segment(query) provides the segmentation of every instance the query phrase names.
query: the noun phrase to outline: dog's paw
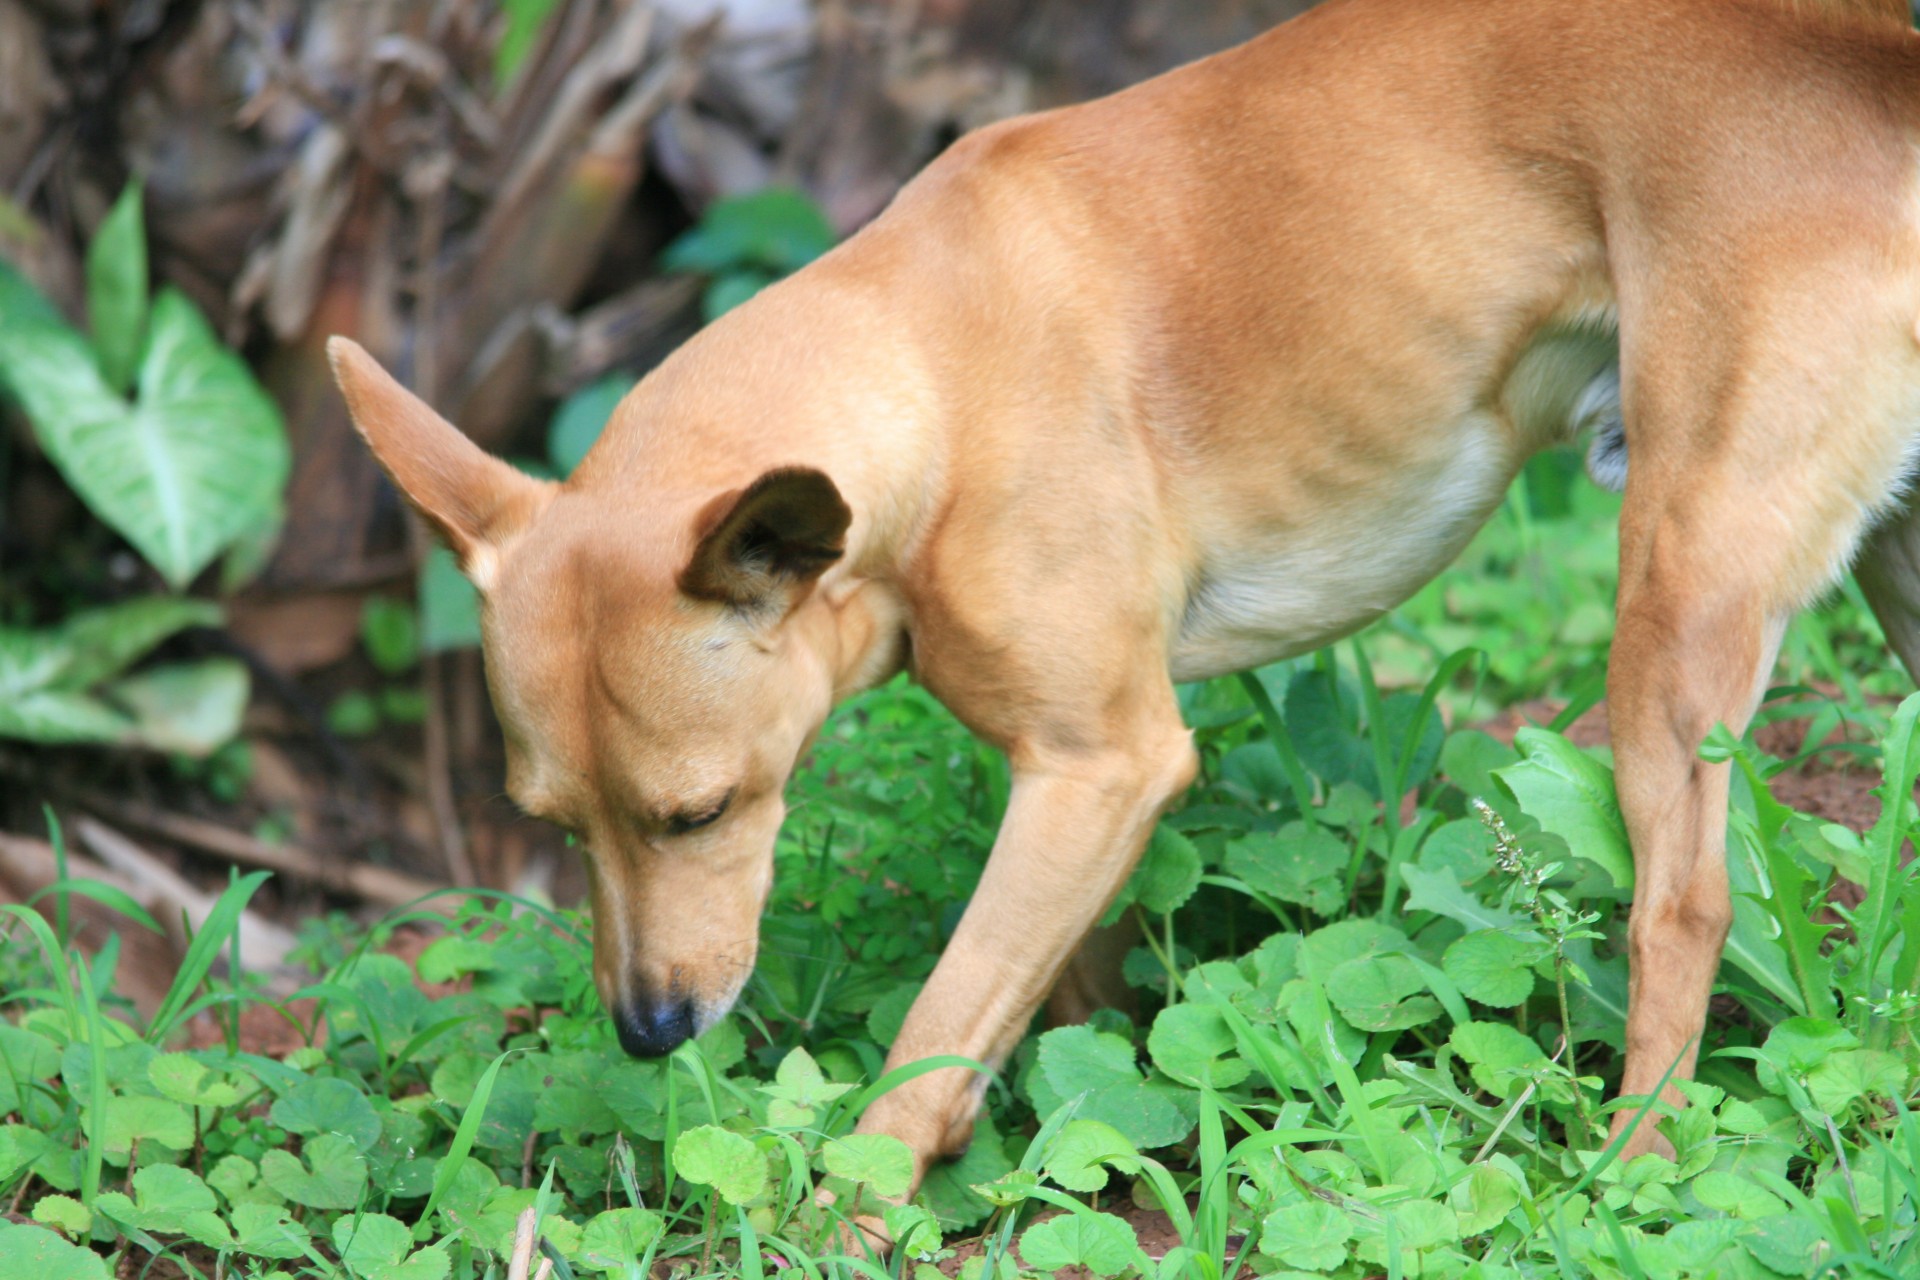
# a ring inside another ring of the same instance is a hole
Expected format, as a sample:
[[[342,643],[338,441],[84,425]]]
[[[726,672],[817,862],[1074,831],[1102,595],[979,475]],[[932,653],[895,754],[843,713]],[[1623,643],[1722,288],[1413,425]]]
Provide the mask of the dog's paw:
[[[964,1156],[972,1145],[976,1129],[977,1112],[970,1110],[960,1119],[948,1124],[938,1148],[938,1159],[944,1161],[957,1160]]]
[[[884,1260],[890,1255],[894,1243],[882,1218],[869,1214],[840,1215],[835,1221],[834,1230],[835,1245],[842,1254],[851,1258]],[[822,1189],[815,1194],[815,1203],[824,1209],[831,1209],[838,1201],[833,1191]]]
[[[1642,1155],[1653,1154],[1670,1161],[1676,1159],[1676,1148],[1667,1135],[1656,1128],[1657,1116],[1648,1115],[1635,1127],[1619,1150],[1617,1158],[1623,1163]],[[1617,1116],[1609,1135],[1609,1143],[1616,1140],[1632,1119],[1631,1113],[1622,1113]]]

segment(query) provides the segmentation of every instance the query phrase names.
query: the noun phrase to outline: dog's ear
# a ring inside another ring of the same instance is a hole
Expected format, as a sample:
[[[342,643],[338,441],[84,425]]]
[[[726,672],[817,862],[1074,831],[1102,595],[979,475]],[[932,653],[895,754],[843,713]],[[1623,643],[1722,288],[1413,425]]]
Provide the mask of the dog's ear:
[[[851,513],[831,479],[818,470],[796,467],[768,471],[746,488],[724,494],[709,503],[697,519],[697,548],[678,581],[689,596],[746,606],[770,603],[783,596],[791,600],[843,554]]]
[[[395,380],[365,350],[351,340],[337,336],[328,340],[328,357],[355,424],[389,478],[456,555],[463,570],[484,589],[488,584],[500,545],[532,519],[552,487],[491,456]]]

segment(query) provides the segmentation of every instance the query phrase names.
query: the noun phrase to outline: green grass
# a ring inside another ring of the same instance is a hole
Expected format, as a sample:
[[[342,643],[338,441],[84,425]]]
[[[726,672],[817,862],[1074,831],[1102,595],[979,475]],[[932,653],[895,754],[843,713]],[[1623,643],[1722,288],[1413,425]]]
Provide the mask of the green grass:
[[[88,962],[66,945],[63,885],[53,923],[15,907],[0,919],[0,1201],[35,1222],[0,1221],[0,1275],[55,1279],[125,1274],[426,1280],[505,1275],[517,1216],[533,1209],[554,1276],[912,1276],[972,1241],[971,1275],[1083,1265],[1102,1275],[1224,1277],[1241,1268],[1296,1277],[1626,1278],[1906,1277],[1919,1274],[1920,901],[1900,860],[1920,758],[1905,686],[1851,588],[1792,629],[1769,710],[1867,734],[1850,752],[1901,801],[1860,837],[1774,803],[1766,785],[1781,763],[1722,735],[1703,754],[1735,763],[1729,856],[1739,907],[1692,1106],[1664,1123],[1678,1157],[1619,1161],[1607,1143],[1627,986],[1621,953],[1630,866],[1606,757],[1534,727],[1512,749],[1465,725],[1516,700],[1596,697],[1609,634],[1613,506],[1554,457],[1541,462],[1458,567],[1361,640],[1311,658],[1181,690],[1204,759],[1201,779],[1164,823],[1116,911],[1139,921],[1142,941],[1125,963],[1139,1008],[1029,1037],[991,1090],[974,1147],[886,1219],[903,1246],[887,1260],[843,1254],[839,1212],[874,1212],[905,1185],[905,1150],[888,1139],[850,1136],[902,1017],[972,889],[1007,793],[1006,771],[921,690],[896,682],[843,708],[795,783],[759,969],[737,1013],[664,1063],[622,1056],[591,987],[587,920],[498,897],[469,902],[412,971],[357,931],[317,921],[305,938],[325,1041],[275,1060],[237,1050],[234,1013],[264,998],[246,983],[209,977],[256,877],[233,884],[158,1018],[143,1025],[115,995],[113,949]],[[1150,1259],[1117,1208],[1160,1206],[1182,1243]],[[174,1033],[199,1011],[226,1029],[226,1044],[180,1053]],[[1840,879],[1866,891],[1852,912],[1821,910]],[[464,994],[429,999],[414,979],[470,981]]]

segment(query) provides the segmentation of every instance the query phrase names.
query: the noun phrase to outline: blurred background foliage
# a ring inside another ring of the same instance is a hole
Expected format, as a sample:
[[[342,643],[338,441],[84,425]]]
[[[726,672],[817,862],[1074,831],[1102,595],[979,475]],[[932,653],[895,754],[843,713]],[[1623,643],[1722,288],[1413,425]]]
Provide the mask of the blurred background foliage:
[[[203,872],[236,857],[278,867],[274,890],[310,908],[360,895],[338,871],[345,862],[390,870],[393,893],[449,879],[576,896],[579,873],[554,834],[521,820],[499,799],[501,763],[479,663],[473,596],[445,553],[421,537],[357,440],[328,377],[322,346],[331,333],[351,334],[482,444],[541,474],[566,475],[627,387],[690,333],[869,220],[913,172],[961,131],[1009,114],[1097,95],[1250,36],[1306,7],[1291,0],[932,1],[912,6],[857,0],[407,0],[387,5],[291,0],[0,0],[0,831],[39,833],[45,799],[137,830],[170,869]],[[23,896],[41,886],[44,855],[0,862],[0,886]]]

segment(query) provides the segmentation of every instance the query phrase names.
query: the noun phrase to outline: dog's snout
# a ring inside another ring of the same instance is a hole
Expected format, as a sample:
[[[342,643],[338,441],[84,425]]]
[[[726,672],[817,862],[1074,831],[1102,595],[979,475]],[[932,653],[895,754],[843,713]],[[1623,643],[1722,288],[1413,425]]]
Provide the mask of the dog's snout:
[[[654,1058],[666,1055],[693,1036],[696,1027],[692,1000],[676,995],[659,997],[641,994],[614,1012],[613,1016],[620,1044],[628,1054],[641,1058]]]

